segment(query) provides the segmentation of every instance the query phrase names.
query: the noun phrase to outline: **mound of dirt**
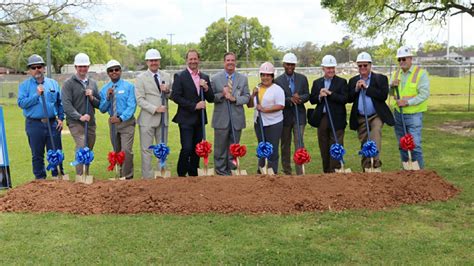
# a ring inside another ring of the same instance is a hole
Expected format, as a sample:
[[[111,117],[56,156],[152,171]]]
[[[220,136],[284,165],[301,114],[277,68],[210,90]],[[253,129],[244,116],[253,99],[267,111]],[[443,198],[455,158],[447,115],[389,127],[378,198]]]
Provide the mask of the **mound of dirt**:
[[[33,181],[9,191],[4,197],[0,198],[0,212],[57,212],[79,214],[125,214],[148,213],[174,213],[181,214],[204,213],[294,213],[308,211],[343,210],[348,209],[380,209],[396,207],[402,204],[411,204],[438,200],[445,201],[456,195],[460,190],[445,181],[435,171],[399,171],[401,172],[309,175],[303,176],[269,176],[263,175],[251,176],[171,178],[167,179],[119,181],[96,181],[91,185],[87,185],[65,181]]]

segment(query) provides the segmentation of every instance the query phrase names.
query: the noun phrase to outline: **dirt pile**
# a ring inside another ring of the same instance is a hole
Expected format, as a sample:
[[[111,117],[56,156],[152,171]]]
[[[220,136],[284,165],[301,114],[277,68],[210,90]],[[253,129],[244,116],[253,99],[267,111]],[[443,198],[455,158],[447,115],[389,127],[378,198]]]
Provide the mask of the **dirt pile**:
[[[366,174],[361,173],[294,176],[264,176],[200,177],[147,180],[115,181],[97,181],[91,185],[87,185],[65,181],[34,181],[13,189],[0,199],[0,212],[56,212],[80,214],[106,214],[165,213],[187,214],[198,213],[293,213],[307,211],[315,211],[357,209],[381,209],[394,207],[404,204],[411,204],[438,200],[445,201],[459,193],[458,189],[445,181],[434,171],[402,171]]]

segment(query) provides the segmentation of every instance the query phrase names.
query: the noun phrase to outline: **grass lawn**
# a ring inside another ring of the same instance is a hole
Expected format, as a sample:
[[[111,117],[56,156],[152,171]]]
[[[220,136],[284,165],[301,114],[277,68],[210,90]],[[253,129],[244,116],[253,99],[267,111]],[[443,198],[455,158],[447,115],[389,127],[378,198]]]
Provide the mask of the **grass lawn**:
[[[426,167],[434,170],[461,189],[461,194],[448,202],[439,202],[374,212],[362,210],[338,212],[308,213],[297,215],[264,215],[260,216],[207,214],[185,216],[163,215],[127,215],[79,216],[59,214],[22,214],[0,213],[0,264],[50,264],[54,263],[75,264],[153,264],[164,263],[183,264],[200,263],[289,264],[299,263],[446,264],[470,264],[474,259],[474,203],[474,155],[474,142],[471,137],[462,137],[442,132],[436,127],[445,121],[474,119],[472,113],[452,111],[466,109],[464,103],[452,104],[447,107],[433,96],[430,106],[430,111],[425,115],[423,136]],[[7,104],[4,109],[13,184],[16,186],[32,180],[31,156],[24,130],[24,120],[18,107]],[[104,179],[114,175],[106,170],[106,155],[111,149],[105,115],[99,115],[97,144],[95,150],[96,158],[91,168],[91,174]],[[400,168],[397,146],[392,127],[384,127],[382,158],[384,171],[396,170]],[[252,128],[243,131],[242,142],[248,146],[249,152],[242,161],[244,167],[251,173],[256,172],[256,138]],[[314,160],[305,168],[311,173],[321,173],[321,164],[316,141],[316,129],[307,127],[304,140]],[[347,167],[360,172],[356,133],[347,129],[345,141]],[[179,137],[171,137],[169,145],[172,149],[168,164],[175,176],[177,158],[179,151]],[[74,156],[73,141],[71,135],[63,135],[67,163],[71,162]],[[140,164],[139,141],[137,129],[134,148],[135,176],[139,177]],[[179,136],[177,127],[174,123],[170,129],[170,136]],[[251,125],[252,111],[247,110],[247,125]],[[213,131],[208,127],[209,140],[213,143]],[[73,175],[73,167],[66,166],[67,172]],[[172,113],[176,113],[174,103]],[[208,110],[212,114],[212,104]]]

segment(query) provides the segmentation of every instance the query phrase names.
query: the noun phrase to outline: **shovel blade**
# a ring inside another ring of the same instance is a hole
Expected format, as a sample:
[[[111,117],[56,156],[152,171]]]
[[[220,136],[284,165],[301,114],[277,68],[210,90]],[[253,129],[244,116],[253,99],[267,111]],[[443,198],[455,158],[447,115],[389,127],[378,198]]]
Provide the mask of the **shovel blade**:
[[[352,173],[351,169],[349,168],[342,168],[340,169],[335,169],[335,172],[338,173]]]
[[[198,176],[211,176],[215,175],[214,170],[214,168],[208,168],[206,169],[198,168]]]
[[[382,172],[381,169],[382,168],[364,168],[364,172],[369,173],[380,173]]]
[[[170,178],[171,176],[171,172],[168,170],[163,170],[159,171],[155,171],[155,175],[154,173],[155,179],[158,178]]]
[[[76,175],[76,177],[75,182],[77,183],[92,184],[93,182],[93,176],[89,175],[85,176],[80,175]]]
[[[244,176],[248,175],[247,171],[245,170],[231,170],[232,175],[235,176]]]
[[[259,170],[260,168],[260,173],[262,174],[269,175],[273,175],[275,174],[273,170],[273,168],[269,167],[260,167]]]
[[[409,161],[405,162],[402,162],[403,168],[405,170],[409,170],[416,171],[421,169],[417,161]]]
[[[62,180],[69,181],[70,179],[68,174],[62,176]]]

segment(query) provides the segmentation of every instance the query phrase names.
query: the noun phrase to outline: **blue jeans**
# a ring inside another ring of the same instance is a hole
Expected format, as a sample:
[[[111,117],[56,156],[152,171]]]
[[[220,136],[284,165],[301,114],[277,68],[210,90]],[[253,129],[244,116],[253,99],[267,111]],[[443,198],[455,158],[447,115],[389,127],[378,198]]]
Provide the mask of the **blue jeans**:
[[[44,160],[45,154],[45,146],[46,150],[53,149],[50,136],[48,130],[48,124],[42,122],[38,120],[26,119],[25,127],[28,139],[32,154],[32,159],[33,173],[36,179],[46,179],[46,173]],[[56,150],[57,149],[62,149],[61,136],[61,132],[56,130],[57,122],[51,119],[51,125],[52,135]],[[55,176],[59,175],[57,169],[52,169],[52,175]],[[62,174],[64,174],[62,164],[58,167],[60,167]]]
[[[411,153],[413,161],[417,161],[420,167],[420,168],[424,168],[424,163],[422,149],[421,145],[422,141],[422,126],[423,114],[421,111],[420,113],[408,114],[404,114],[404,118],[406,126],[407,132],[414,136],[415,148]],[[400,138],[405,135],[404,133],[401,114],[395,110],[394,114],[395,120],[395,132],[398,142],[400,142]],[[408,153],[399,147],[400,154],[402,162],[408,162]]]

